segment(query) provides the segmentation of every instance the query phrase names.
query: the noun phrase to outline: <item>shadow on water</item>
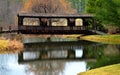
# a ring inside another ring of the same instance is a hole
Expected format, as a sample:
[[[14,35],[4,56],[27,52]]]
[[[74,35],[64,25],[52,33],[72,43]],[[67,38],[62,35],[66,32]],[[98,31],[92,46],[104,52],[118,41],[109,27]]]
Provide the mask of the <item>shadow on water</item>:
[[[120,63],[120,45],[109,45],[97,43],[95,43],[84,41],[74,41],[70,42],[50,42],[32,43],[25,43],[24,45],[25,47],[23,51],[19,54],[1,54],[0,56],[0,60],[4,60],[2,61],[0,61],[0,75],[17,75],[15,74],[22,75],[76,75],[77,73],[86,71],[86,70],[95,68],[107,65]],[[7,73],[4,73],[5,72]]]

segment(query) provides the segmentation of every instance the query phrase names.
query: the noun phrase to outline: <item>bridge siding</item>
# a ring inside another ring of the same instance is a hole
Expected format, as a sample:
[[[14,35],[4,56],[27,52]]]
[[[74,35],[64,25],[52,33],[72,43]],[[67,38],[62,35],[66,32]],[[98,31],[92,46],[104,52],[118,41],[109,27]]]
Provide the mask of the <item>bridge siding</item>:
[[[85,20],[88,19],[92,19],[92,22],[94,22],[95,22],[93,16],[94,15],[88,15],[90,14],[84,15],[65,15],[67,14],[63,15],[57,14],[58,15],[54,14],[25,14],[23,13],[21,14],[22,13],[18,14],[18,28],[20,33],[27,34],[91,34],[90,29],[91,31],[94,27],[92,26],[96,26],[92,24],[94,24],[96,23],[92,23],[91,29],[90,27],[89,29],[88,24],[87,22],[89,22]],[[47,24],[47,21],[43,22],[41,19],[45,18],[43,19],[58,18],[66,18],[67,20],[67,26],[52,26]],[[23,19],[26,18],[39,18],[40,24],[41,24],[43,25],[35,26],[27,26],[23,25]],[[78,17],[79,18],[83,19],[84,23],[83,21],[83,26],[77,26],[75,25],[75,21]]]
[[[7,28],[3,27],[0,27],[0,33],[16,32],[24,34],[91,34],[94,33],[90,31],[96,28],[94,17],[91,15],[54,15],[46,14],[48,15],[40,14],[18,14],[18,26],[7,26]],[[66,18],[67,20],[67,26],[47,26],[49,25],[42,26],[38,25],[40,26],[27,26],[23,25],[23,19],[26,18],[38,18],[41,20],[39,20],[43,25],[47,23],[45,22],[42,23],[41,19],[43,18],[49,19],[50,18]],[[75,21],[77,18],[81,18],[83,21],[83,26],[77,26],[75,25]],[[92,19],[92,25],[90,26],[88,26],[88,24],[86,20],[86,19],[90,19],[88,18]]]

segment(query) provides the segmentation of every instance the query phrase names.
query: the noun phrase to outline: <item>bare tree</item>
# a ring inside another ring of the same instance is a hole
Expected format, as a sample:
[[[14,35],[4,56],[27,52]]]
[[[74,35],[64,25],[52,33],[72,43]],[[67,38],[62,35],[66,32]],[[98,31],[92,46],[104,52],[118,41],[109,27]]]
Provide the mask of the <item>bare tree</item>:
[[[0,0],[0,25],[10,25],[15,24],[15,16],[16,16],[18,11],[21,9],[22,3],[24,1],[20,0]]]
[[[28,0],[28,2],[26,2],[22,10],[22,11],[27,12],[43,13],[59,13],[68,14],[72,14],[76,13],[76,10],[71,8],[71,3],[65,0]]]

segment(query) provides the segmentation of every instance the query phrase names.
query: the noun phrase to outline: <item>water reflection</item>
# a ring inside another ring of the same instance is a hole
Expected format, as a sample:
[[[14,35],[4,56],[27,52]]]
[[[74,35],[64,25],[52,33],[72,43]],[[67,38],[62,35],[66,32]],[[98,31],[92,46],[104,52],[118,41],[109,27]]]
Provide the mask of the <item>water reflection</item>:
[[[63,74],[60,75],[77,75],[78,72],[82,72],[86,71],[86,62],[82,61],[83,62],[76,62],[66,63],[66,66]]]
[[[75,55],[75,57],[80,58],[83,56],[83,49],[76,49],[75,52],[76,57]]]
[[[18,64],[18,54],[0,54],[0,75],[16,75],[17,74],[22,75],[26,75],[25,72],[25,66],[21,65]]]
[[[116,64],[120,63],[120,45],[102,45],[100,46],[95,47],[97,48],[93,47],[88,47],[87,49],[91,50],[95,49],[95,51],[96,49],[95,54],[93,52],[92,54],[90,50],[89,53],[90,55],[88,56],[93,57],[94,56],[94,58],[95,56],[97,61],[93,63],[94,62],[87,62],[87,67],[91,69],[97,68],[100,67],[109,65]]]
[[[86,61],[84,61],[88,59],[84,58],[83,58],[85,51],[84,53],[83,46],[80,44],[82,43],[76,42],[60,43],[55,42],[53,43],[39,43],[25,44],[25,48],[26,47],[24,51],[19,55],[19,63],[22,64],[29,64],[29,66],[27,68],[27,73],[28,75],[32,73],[35,75],[69,75],[67,74],[71,75],[75,75],[80,72],[86,71]]]
[[[50,44],[49,43],[45,44],[47,43],[40,43],[34,44],[36,43],[32,44],[34,43],[30,44],[25,44],[25,48],[26,47],[24,51],[20,53],[22,54],[19,55],[19,60],[20,64],[22,62],[30,62],[34,61],[49,60],[62,60],[60,59],[64,60],[62,59],[67,60],[71,59],[74,60],[83,60],[94,59],[94,57],[87,57],[85,56],[89,54],[88,53],[86,49],[85,51],[83,45],[80,44],[82,43],[77,42],[73,42],[69,43],[71,42],[65,43],[56,43],[58,42],[54,43],[54,42]],[[90,43],[89,45],[91,45]]]
[[[42,50],[38,51],[26,51],[22,52],[19,56],[19,61],[22,62],[27,62],[28,61],[29,62],[35,60],[58,60],[63,59],[61,60],[66,59],[75,59],[73,60],[78,59],[82,59],[83,58],[84,60],[83,55],[83,49],[77,49],[75,50],[68,50],[62,51],[64,50],[60,51],[55,50],[53,51],[48,51],[50,50],[46,51]]]
[[[82,42],[78,41],[80,42],[61,42],[57,43],[57,42],[52,43],[46,42],[48,43],[31,43],[25,44],[25,47],[24,51],[19,54],[0,54],[0,75],[38,75],[75,75],[80,72],[86,71],[86,70],[107,65],[120,63],[120,45],[109,45],[101,44],[86,42]]]
[[[34,75],[59,75],[60,72],[63,72],[65,64],[65,62],[59,61],[60,62],[56,61],[46,61],[48,62],[42,61],[43,62],[35,63],[29,63],[28,75],[29,74],[32,72],[34,72]]]

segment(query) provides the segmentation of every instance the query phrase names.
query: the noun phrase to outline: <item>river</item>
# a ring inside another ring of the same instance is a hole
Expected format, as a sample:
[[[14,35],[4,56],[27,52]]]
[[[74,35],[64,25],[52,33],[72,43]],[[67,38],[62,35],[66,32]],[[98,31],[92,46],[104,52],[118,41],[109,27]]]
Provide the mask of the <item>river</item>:
[[[80,40],[78,41],[57,41],[32,42],[28,42],[28,39],[27,42],[24,43],[24,49],[21,53],[9,54],[0,54],[0,75],[76,75],[80,72],[84,72],[91,69],[103,66],[120,63],[120,45],[110,44],[106,44],[96,43],[85,41]]]

